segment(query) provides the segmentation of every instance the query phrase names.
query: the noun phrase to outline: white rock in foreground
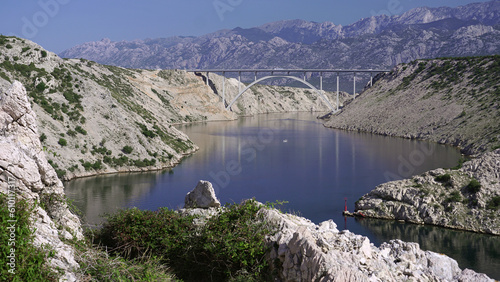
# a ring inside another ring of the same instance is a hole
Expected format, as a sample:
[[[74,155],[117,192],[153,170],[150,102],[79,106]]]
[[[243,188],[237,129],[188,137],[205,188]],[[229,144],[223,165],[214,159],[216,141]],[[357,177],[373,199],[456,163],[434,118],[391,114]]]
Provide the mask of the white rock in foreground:
[[[185,198],[185,208],[217,208],[221,206],[221,205],[215,194],[215,192],[211,183],[207,181],[200,180],[195,189],[187,194]]]
[[[348,231],[338,231],[334,222],[330,220],[316,225],[307,219],[283,213],[273,209],[262,209],[260,213],[265,221],[279,225],[279,231],[269,238],[269,244],[272,248],[269,257],[270,264],[275,267],[281,281],[494,281],[484,274],[479,274],[469,269],[461,270],[455,260],[447,256],[433,252],[421,250],[417,243],[408,243],[398,240],[394,240],[383,244],[378,248],[373,245],[367,237],[354,234]]]

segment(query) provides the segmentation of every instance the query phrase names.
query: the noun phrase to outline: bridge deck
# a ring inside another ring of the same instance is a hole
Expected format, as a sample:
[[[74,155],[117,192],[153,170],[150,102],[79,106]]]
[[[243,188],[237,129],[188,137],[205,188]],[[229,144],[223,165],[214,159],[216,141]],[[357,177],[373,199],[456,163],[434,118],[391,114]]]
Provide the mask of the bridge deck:
[[[252,73],[259,72],[276,72],[274,73],[283,72],[289,73],[293,72],[297,72],[301,73],[306,72],[310,72],[319,73],[323,72],[342,73],[346,73],[344,72],[351,73],[355,72],[358,73],[367,73],[386,72],[390,72],[390,70],[376,69],[194,69],[192,70],[187,70],[187,72],[215,72],[219,73],[228,72],[248,72]]]

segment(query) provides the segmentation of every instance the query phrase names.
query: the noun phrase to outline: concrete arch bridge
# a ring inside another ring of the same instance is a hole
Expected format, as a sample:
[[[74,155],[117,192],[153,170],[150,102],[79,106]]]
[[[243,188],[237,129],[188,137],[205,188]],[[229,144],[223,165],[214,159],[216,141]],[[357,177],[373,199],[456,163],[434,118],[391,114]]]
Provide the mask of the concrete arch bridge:
[[[222,98],[223,106],[228,110],[230,110],[234,103],[249,89],[256,84],[268,79],[277,78],[286,78],[298,81],[310,88],[319,96],[332,112],[336,112],[339,111],[339,77],[340,73],[353,73],[354,78],[353,93],[353,98],[355,98],[356,88],[356,73],[370,73],[370,85],[373,85],[373,74],[384,72],[388,72],[391,70],[373,69],[351,69],[347,70],[341,69],[197,69],[195,70],[188,70],[188,72],[193,72],[197,74],[206,74],[206,82],[209,86],[209,77],[210,73],[219,73],[223,75]],[[336,107],[333,106],[324,93],[323,88],[323,73],[336,73],[337,85]],[[238,94],[232,100],[227,103],[225,97],[226,89],[225,85],[226,73],[238,73]],[[241,77],[242,73],[254,73],[254,81],[241,90]],[[307,81],[306,78],[308,73],[319,73],[320,81],[319,89]],[[265,74],[262,77],[258,78],[258,74]],[[304,75],[300,78],[300,74]]]

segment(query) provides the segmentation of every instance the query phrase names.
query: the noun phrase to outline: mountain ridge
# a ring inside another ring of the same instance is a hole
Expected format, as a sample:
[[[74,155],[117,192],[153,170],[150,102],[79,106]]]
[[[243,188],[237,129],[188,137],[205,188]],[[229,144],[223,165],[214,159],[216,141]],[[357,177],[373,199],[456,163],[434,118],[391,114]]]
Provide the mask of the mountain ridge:
[[[221,30],[197,37],[175,37],[113,42],[108,39],[78,45],[61,53],[60,57],[75,58],[83,58],[103,64],[132,68],[151,69],[255,68],[340,68],[344,69],[371,68],[391,68],[397,64],[410,62],[417,59],[490,55],[500,54],[500,0],[471,4],[455,8],[444,7],[438,8],[416,8],[401,15],[393,16],[382,15],[365,18],[346,26],[339,25],[329,22],[318,23],[301,20],[290,20],[274,22],[251,28],[240,28]],[[364,85],[366,77],[360,77],[358,90]],[[325,89],[335,89],[333,85],[325,85]],[[352,85],[352,78],[348,78],[347,85]],[[341,90],[353,89],[345,87],[341,84]]]

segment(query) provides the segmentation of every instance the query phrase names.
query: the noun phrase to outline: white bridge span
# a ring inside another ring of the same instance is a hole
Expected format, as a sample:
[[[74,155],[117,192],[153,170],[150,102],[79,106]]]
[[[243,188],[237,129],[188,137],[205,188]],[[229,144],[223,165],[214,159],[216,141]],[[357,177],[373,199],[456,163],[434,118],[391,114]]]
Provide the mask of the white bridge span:
[[[228,110],[230,110],[233,104],[249,89],[254,85],[262,81],[273,78],[286,78],[293,79],[302,83],[309,87],[319,96],[332,112],[337,112],[339,109],[339,73],[353,73],[354,79],[354,85],[353,98],[355,98],[356,88],[356,73],[370,73],[370,85],[373,85],[373,74],[384,72],[388,72],[391,70],[373,69],[356,69],[347,70],[337,69],[276,69],[272,70],[264,69],[197,69],[187,71],[201,74],[206,73],[206,84],[209,85],[209,73],[222,73],[223,79],[222,99],[223,105]],[[336,73],[337,83],[337,95],[336,108],[332,105],[324,93],[323,88],[323,73]],[[226,73],[238,73],[238,93],[232,101],[226,107],[225,88]],[[241,73],[254,73],[255,80],[242,90],[241,87]],[[319,73],[320,79],[320,89],[318,89],[306,80],[306,73]],[[258,73],[262,73],[271,74],[261,78],[257,78]],[[292,73],[303,73],[303,78],[293,75],[289,75]]]

